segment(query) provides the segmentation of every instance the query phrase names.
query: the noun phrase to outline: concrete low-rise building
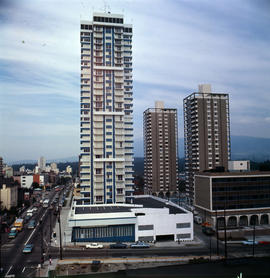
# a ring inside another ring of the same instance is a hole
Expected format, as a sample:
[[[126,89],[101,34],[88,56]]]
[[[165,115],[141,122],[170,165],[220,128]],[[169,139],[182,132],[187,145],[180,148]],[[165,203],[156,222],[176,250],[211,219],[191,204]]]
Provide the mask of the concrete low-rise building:
[[[1,209],[7,208],[5,209],[10,210],[12,206],[13,207],[16,207],[18,203],[18,186],[13,184],[15,183],[14,182],[12,178],[0,178],[0,195]]]
[[[21,178],[21,183],[20,181],[21,187],[26,188],[30,188],[34,180],[33,175],[22,175]]]
[[[83,204],[80,200],[74,200],[69,216],[69,227],[72,227],[72,241],[77,242],[89,242],[93,241],[112,242],[121,241],[125,242],[144,241],[156,241],[167,240],[182,241],[193,240],[193,214],[179,206],[173,203],[157,197],[146,195],[134,196],[134,204],[87,205]]]
[[[195,205],[196,209],[201,215],[204,221],[210,222],[216,228],[216,221],[218,221],[218,228],[224,227],[225,222],[226,226],[234,228],[246,226],[261,225],[269,225],[270,221],[270,172],[258,172],[223,172],[215,173],[211,172],[198,173],[195,177]]]

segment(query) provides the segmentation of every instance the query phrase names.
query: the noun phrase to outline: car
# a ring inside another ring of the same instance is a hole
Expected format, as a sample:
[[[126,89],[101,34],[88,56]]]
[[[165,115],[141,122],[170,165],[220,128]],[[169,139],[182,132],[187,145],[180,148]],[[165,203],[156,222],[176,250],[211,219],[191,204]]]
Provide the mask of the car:
[[[141,242],[139,241],[135,243],[130,245],[130,248],[150,248],[150,245],[144,242]]]
[[[127,248],[127,244],[119,242],[112,244],[110,244],[110,249],[123,249]]]
[[[30,215],[26,215],[24,219],[26,222],[30,220],[31,218],[31,216]]]
[[[23,250],[23,253],[31,253],[33,249],[34,245],[32,244],[26,244]]]
[[[102,244],[94,243],[94,242],[86,245],[87,250],[88,249],[99,249],[103,248],[103,245]]]
[[[270,243],[270,241],[259,241],[258,243],[261,245],[269,245]]]
[[[28,225],[28,229],[34,229],[36,226],[36,221],[35,220],[31,220]]]
[[[15,227],[11,228],[11,229],[8,235],[8,238],[11,239],[16,237],[18,233],[17,229]]]
[[[241,242],[243,243],[241,244],[246,245],[254,245],[252,244],[256,245],[259,243],[256,241],[250,240],[246,240]]]

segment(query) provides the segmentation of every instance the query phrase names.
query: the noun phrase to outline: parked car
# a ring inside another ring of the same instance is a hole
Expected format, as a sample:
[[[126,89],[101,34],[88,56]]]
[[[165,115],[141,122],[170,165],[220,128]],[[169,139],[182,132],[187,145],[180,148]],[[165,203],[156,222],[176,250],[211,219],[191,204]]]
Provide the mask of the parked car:
[[[86,246],[87,249],[91,248],[89,249],[99,249],[103,248],[103,245],[102,244],[94,243],[95,242],[88,244]]]
[[[270,243],[270,241],[259,241],[258,243],[262,245],[269,245]]]
[[[141,241],[137,242],[133,244],[130,245],[130,248],[150,248],[150,245],[144,242],[139,242]]]
[[[18,233],[17,229],[14,227],[10,230],[10,231],[8,235],[8,238],[11,239],[16,237]]]
[[[110,248],[113,249],[123,249],[127,248],[127,244],[122,243],[120,242],[116,242],[118,243],[110,244]]]
[[[23,253],[31,253],[33,249],[34,245],[32,244],[29,244],[25,245],[25,246],[23,250]]]
[[[248,240],[242,241],[242,244],[245,245],[253,245],[253,242],[256,246],[258,243],[258,241]]]

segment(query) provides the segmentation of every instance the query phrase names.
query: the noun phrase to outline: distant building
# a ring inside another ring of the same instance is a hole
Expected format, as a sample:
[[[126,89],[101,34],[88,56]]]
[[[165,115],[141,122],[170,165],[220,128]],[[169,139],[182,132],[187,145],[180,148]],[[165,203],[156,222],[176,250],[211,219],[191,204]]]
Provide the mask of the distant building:
[[[11,207],[16,207],[18,202],[18,186],[15,185],[13,179],[11,178],[5,178],[1,177],[0,180],[0,199],[1,205],[0,203],[1,209],[5,209],[10,210]]]
[[[21,173],[25,173],[26,169],[25,170],[25,166],[21,166],[19,169],[20,174]]]
[[[203,84],[199,86],[199,92],[193,93],[184,99],[183,103],[184,107],[184,135],[185,157],[185,168],[186,190],[188,198],[191,202],[194,198],[194,173],[217,168],[223,168],[228,171],[228,161],[230,158],[230,135],[229,100],[229,95],[225,93],[212,93],[210,84]]]
[[[250,171],[250,161],[248,160],[243,161],[243,160],[241,161],[228,161],[228,169],[230,172],[233,171],[241,171],[239,172],[246,171]]]
[[[50,168],[51,166],[51,170],[57,174],[59,173],[59,170],[56,163],[54,161],[52,164],[51,162]]]
[[[12,177],[14,173],[13,170],[14,169],[10,166],[6,165],[6,167],[5,165],[3,169],[4,175],[7,179],[8,178]]]
[[[173,203],[160,198],[148,195],[134,196],[134,204],[128,204],[94,205],[84,205],[81,200],[74,201],[69,217],[69,225],[72,229],[72,241],[77,242],[89,242],[93,241],[114,242],[120,241],[124,242],[145,241],[162,241],[165,239],[175,241],[188,241],[193,240],[193,214]]]
[[[51,170],[51,166],[50,165],[46,165],[46,167],[45,172],[49,173]]]
[[[3,173],[3,159],[4,158],[0,157],[0,176],[1,178],[4,174]]]
[[[72,174],[72,168],[69,164],[66,168],[66,173],[71,174]]]
[[[25,188],[29,188],[31,187],[34,180],[33,177],[33,175],[22,175],[21,178],[21,183],[20,181],[21,187]]]
[[[45,156],[44,158],[43,156],[39,158],[38,162],[38,166],[41,171],[45,171],[46,167],[46,161]]]
[[[212,223],[215,228],[216,224],[216,215],[220,227],[224,227],[224,209],[225,213],[226,223],[227,227],[237,227],[254,225],[269,225],[270,221],[270,172],[261,172],[241,172],[205,173],[196,173],[195,178],[195,206],[197,211],[205,218],[204,220]]]
[[[177,192],[178,180],[178,138],[177,115],[177,109],[164,108],[164,103],[158,100],[155,104],[155,108],[150,108],[144,111],[144,176],[145,190],[146,194],[151,194],[162,197],[171,196]]]
[[[40,166],[35,166],[34,170],[33,171],[34,174],[39,174],[41,171],[39,167]]]

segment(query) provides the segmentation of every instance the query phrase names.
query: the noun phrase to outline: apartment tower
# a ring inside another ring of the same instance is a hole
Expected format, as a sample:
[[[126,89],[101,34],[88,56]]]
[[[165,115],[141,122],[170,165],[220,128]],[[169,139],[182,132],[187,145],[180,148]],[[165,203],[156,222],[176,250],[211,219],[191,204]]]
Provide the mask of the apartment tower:
[[[184,99],[183,103],[184,109],[184,135],[185,157],[185,168],[186,190],[188,198],[192,202],[194,198],[194,174],[199,171],[209,170],[223,167],[226,171],[228,168],[228,161],[230,158],[230,132],[229,109],[229,98],[228,94],[222,93],[211,93],[211,84],[203,84],[199,86],[199,92],[193,93]]]
[[[159,101],[155,102],[155,108],[150,108],[144,111],[144,169],[145,191],[146,194],[151,194],[162,197],[168,197],[177,192],[178,176],[178,141],[177,114],[177,110],[175,109],[164,108],[164,103]]]
[[[94,13],[92,21],[81,21],[80,35],[81,49],[81,96],[80,135],[80,175],[81,201],[86,204],[100,204],[132,202],[133,190],[133,119],[132,64],[132,25],[124,24],[124,19],[122,15],[106,13]]]

